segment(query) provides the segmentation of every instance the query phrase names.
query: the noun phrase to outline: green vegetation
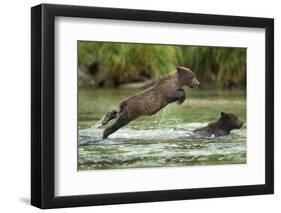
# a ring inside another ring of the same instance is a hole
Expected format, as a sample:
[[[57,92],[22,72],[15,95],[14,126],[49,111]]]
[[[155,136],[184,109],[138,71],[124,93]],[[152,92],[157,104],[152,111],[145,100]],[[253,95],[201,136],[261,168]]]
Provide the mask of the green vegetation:
[[[185,56],[181,58],[184,65],[189,65],[196,74],[201,77],[200,80],[204,82],[211,82],[218,87],[224,88],[241,87],[245,87],[246,83],[246,48],[232,48],[212,47],[214,48],[206,47],[182,47],[182,54]]]
[[[79,75],[80,85],[90,83],[96,86],[117,86],[121,84],[133,82],[140,82],[152,79],[157,79],[174,71],[176,66],[179,65],[188,67],[196,73],[200,81],[204,87],[235,88],[244,88],[246,84],[246,48],[240,48],[204,47],[176,46],[168,45],[132,44],[109,43],[101,42],[94,42],[78,41],[78,53]]]

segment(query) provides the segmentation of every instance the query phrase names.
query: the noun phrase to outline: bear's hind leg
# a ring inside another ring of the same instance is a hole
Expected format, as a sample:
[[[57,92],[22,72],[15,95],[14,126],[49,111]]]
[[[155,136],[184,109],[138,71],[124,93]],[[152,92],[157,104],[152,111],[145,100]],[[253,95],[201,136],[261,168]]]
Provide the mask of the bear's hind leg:
[[[104,139],[108,137],[108,136],[116,131],[127,124],[132,120],[130,118],[129,120],[128,114],[126,110],[125,110],[121,112],[118,116],[117,120],[112,125],[108,127],[104,130],[102,138]]]
[[[106,114],[103,119],[102,121],[102,125],[106,125],[109,121],[116,118],[118,113],[116,112],[118,111],[114,110],[113,111],[106,113]]]

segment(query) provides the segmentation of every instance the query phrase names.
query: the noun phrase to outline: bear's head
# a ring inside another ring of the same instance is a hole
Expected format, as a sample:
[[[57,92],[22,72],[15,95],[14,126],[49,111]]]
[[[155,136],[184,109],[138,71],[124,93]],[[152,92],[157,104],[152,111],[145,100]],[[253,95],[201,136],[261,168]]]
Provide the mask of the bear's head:
[[[223,124],[223,126],[229,130],[238,129],[239,129],[243,126],[243,122],[235,115],[231,113],[229,113],[221,112],[221,116],[220,119],[222,120]]]
[[[191,88],[195,88],[199,86],[200,84],[200,83],[196,78],[194,73],[189,69],[185,67],[179,66],[177,68],[177,73],[179,78],[180,86],[181,87],[185,86],[189,86]]]

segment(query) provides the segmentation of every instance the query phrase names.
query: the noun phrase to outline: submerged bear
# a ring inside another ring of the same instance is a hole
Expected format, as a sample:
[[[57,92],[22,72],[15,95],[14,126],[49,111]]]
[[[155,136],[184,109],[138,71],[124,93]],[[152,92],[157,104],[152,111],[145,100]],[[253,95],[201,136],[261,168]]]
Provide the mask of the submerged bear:
[[[205,127],[200,128],[193,131],[194,134],[198,136],[207,137],[211,137],[213,134],[215,137],[227,135],[229,134],[231,130],[238,129],[239,129],[243,126],[243,122],[235,115],[231,113],[227,113],[221,112],[221,114],[220,118],[216,121],[209,124]]]
[[[185,93],[182,87],[187,86],[191,88],[195,88],[199,86],[199,82],[196,78],[193,72],[187,68],[183,67],[177,67],[177,71],[173,74],[162,78],[151,87],[137,94],[131,96],[127,98],[121,102],[118,109],[112,111],[107,113],[103,119],[102,124],[105,125],[111,120],[116,118],[116,121],[110,126],[105,129],[103,133],[103,138],[107,138],[111,134],[127,124],[131,121],[141,116],[146,116],[153,115],[166,106],[170,103],[176,102],[181,105],[185,99]]]

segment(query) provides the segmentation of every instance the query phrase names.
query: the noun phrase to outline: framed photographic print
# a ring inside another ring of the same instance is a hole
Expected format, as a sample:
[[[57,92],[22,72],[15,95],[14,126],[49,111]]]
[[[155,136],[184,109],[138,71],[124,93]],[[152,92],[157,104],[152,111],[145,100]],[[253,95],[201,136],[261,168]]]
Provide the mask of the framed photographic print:
[[[146,202],[248,195],[271,194],[274,190],[274,151],[274,19],[170,12],[43,4],[31,8],[31,70],[32,94],[31,187],[31,204],[41,208],[52,208],[97,205]]]

